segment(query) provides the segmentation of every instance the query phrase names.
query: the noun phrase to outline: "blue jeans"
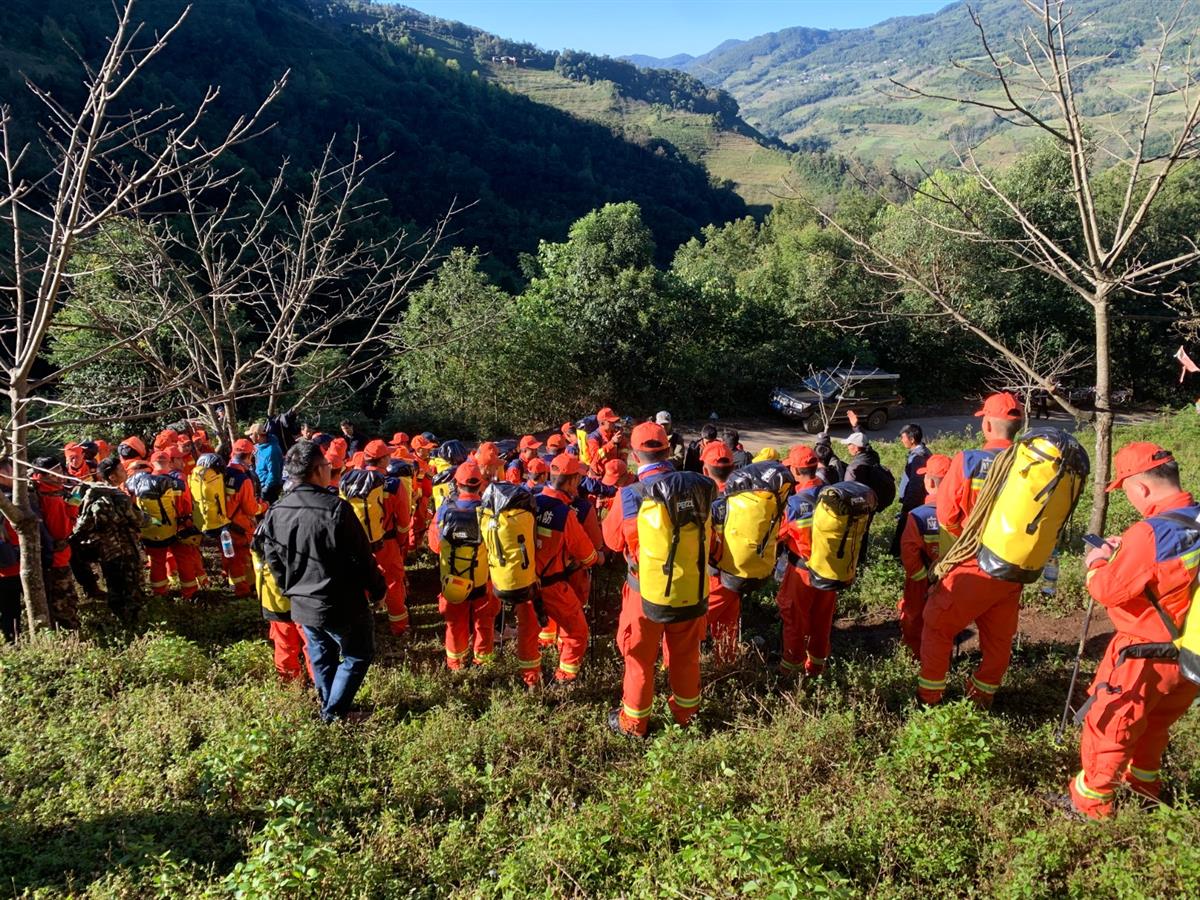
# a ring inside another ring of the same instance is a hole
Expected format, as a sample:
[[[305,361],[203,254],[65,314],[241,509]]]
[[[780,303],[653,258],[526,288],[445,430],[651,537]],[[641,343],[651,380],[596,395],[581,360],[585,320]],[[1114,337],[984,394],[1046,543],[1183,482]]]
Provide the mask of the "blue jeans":
[[[371,615],[367,613],[335,628],[320,628],[305,626],[314,678],[321,704],[321,718],[328,723],[344,716],[349,710],[373,659],[375,650],[374,627]]]

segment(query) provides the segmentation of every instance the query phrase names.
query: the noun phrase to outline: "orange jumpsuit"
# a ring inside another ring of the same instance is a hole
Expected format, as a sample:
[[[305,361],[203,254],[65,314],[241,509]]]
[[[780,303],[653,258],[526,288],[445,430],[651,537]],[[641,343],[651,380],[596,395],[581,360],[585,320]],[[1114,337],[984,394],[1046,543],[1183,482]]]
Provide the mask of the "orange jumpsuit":
[[[924,621],[924,611],[929,590],[929,574],[940,557],[939,530],[936,508],[931,501],[934,496],[928,496],[924,505],[909,511],[901,533],[900,546],[900,557],[905,573],[903,595],[898,605],[902,638],[916,659],[920,659],[921,637]]]
[[[500,600],[493,594],[490,584],[460,603],[451,603],[439,594],[438,608],[446,623],[444,643],[448,669],[455,670],[463,668],[467,656],[471,653],[473,635],[474,653],[473,660],[475,665],[483,665],[494,658],[495,619],[500,611]],[[475,511],[480,506],[481,496],[461,488],[456,497],[443,503],[428,530],[428,546],[435,555],[441,552],[440,528],[445,511],[453,503],[460,509]]]
[[[1123,779],[1135,792],[1156,799],[1162,790],[1159,772],[1171,725],[1189,709],[1200,691],[1200,687],[1183,676],[1175,659],[1135,658],[1119,659],[1122,651],[1136,645],[1167,643],[1172,639],[1162,619],[1147,597],[1152,593],[1178,628],[1189,610],[1200,557],[1200,510],[1191,494],[1180,492],[1153,507],[1144,521],[1134,524],[1122,536],[1120,547],[1107,561],[1099,560],[1088,569],[1087,584],[1091,597],[1105,606],[1116,629],[1095,676],[1082,715],[1081,770],[1071,783],[1070,792],[1075,808],[1096,819],[1111,813],[1115,788]],[[1196,523],[1193,530],[1162,514],[1186,515]]]
[[[728,664],[736,659],[740,625],[742,592],[723,583],[716,565],[722,554],[724,507],[723,501],[724,483],[714,478],[721,495],[713,506],[714,535],[710,553],[710,581],[706,622],[712,638],[714,659],[719,664]]]
[[[560,657],[555,677],[558,682],[572,681],[577,677],[587,646],[589,633],[581,599],[570,585],[570,571],[573,566],[590,567],[598,560],[597,551],[571,505],[571,497],[547,486],[536,495],[537,513],[537,528],[534,554],[544,612],[556,623]],[[533,684],[541,680],[536,615],[522,614],[521,609],[532,604],[519,604],[518,609],[518,655],[526,683]]]
[[[409,626],[409,616],[406,604],[407,589],[404,554],[409,544],[410,534],[413,524],[408,494],[398,479],[388,478],[383,466],[371,469],[386,478],[383,527],[385,535],[372,546],[376,561],[387,583],[386,605],[390,630],[393,635],[405,634]]]
[[[234,556],[230,558],[221,555],[222,566],[236,598],[250,597],[253,589],[253,576],[250,543],[261,507],[256,495],[252,479],[238,463],[228,463],[225,479],[226,511],[231,523],[230,532],[233,540]]]
[[[980,706],[990,706],[1011,660],[1012,643],[1018,624],[1022,584],[998,579],[981,571],[976,560],[972,559],[952,570],[930,590],[925,607],[921,643],[921,662],[917,693],[922,701],[932,704],[940,702],[944,693],[955,637],[972,622],[976,623],[983,656],[967,687],[967,695]],[[953,457],[950,468],[937,492],[937,515],[940,527],[956,537],[974,506],[995,454],[1011,445],[1009,439],[986,442],[982,450],[960,451]]]
[[[417,471],[412,482],[414,490],[413,495],[407,498],[411,529],[411,535],[405,535],[405,553],[417,550],[436,511],[431,508],[432,489],[434,472],[428,459],[415,455]]]
[[[792,497],[788,501],[779,535],[789,560],[777,596],[783,628],[783,652],[781,666],[785,672],[804,672],[812,677],[824,672],[831,649],[831,635],[836,606],[837,592],[812,587],[807,561],[811,554],[812,520],[818,493],[825,483],[816,477],[797,483]]]
[[[589,456],[591,474],[596,477],[603,477],[606,462],[612,459],[619,459],[625,462],[628,458],[628,446],[627,439],[622,435],[617,435],[613,429],[602,426],[589,434],[587,440],[587,448]]]
[[[604,541],[596,508],[582,487],[570,504],[597,552],[604,550]],[[579,598],[584,610],[589,606],[592,581],[592,567],[572,567],[569,571],[568,582]],[[540,646],[547,647],[558,644],[558,626],[553,618],[549,617],[545,626],[540,629],[538,636]]]
[[[178,576],[181,596],[186,600],[198,593],[203,575],[203,563],[198,548],[182,542],[178,536],[178,529],[191,525],[192,505],[190,492],[185,481],[163,473],[155,473],[156,477],[172,477],[179,491],[174,500],[177,535],[165,541],[142,540],[149,562],[151,591],[159,597],[168,593],[171,572]]]
[[[684,614],[689,616],[665,623],[652,620],[644,614],[642,597],[637,589],[627,580],[622,589],[622,607],[617,634],[617,646],[625,661],[621,709],[619,719],[622,729],[631,734],[646,735],[653,706],[655,671],[660,645],[664,643],[670,654],[669,679],[672,692],[668,702],[675,721],[685,726],[698,710],[700,703],[700,647],[706,628],[704,602]],[[675,470],[668,461],[641,467],[638,473],[639,483],[623,489],[603,523],[602,529],[606,545],[614,552],[624,554],[632,575],[636,578],[638,550],[637,515],[641,500],[639,488],[650,484]]]

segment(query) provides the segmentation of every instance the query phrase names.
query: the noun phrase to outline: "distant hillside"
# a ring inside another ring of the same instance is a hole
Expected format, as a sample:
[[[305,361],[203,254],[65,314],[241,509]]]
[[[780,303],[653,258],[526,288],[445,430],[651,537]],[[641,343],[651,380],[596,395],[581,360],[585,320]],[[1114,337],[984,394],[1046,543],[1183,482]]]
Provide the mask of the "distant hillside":
[[[408,7],[357,0],[324,4],[330,18],[423,53],[432,53],[458,67],[546,105],[601,124],[625,140],[662,155],[679,155],[704,167],[715,184],[729,186],[755,208],[773,204],[790,169],[789,152],[778,142],[768,139],[741,118],[737,101],[728,93],[705,84],[701,79],[666,68],[653,68],[573,50],[547,51],[528,43],[511,41],[462,23],[441,19]],[[680,64],[691,57],[680,54],[671,60]]]
[[[951,141],[982,143],[982,155],[998,160],[1013,154],[1030,135],[1006,125],[987,112],[940,101],[901,101],[887,96],[896,93],[891,78],[947,94],[961,93],[974,77],[950,68],[951,60],[978,60],[981,53],[978,35],[969,18],[966,2],[956,2],[933,14],[891,19],[869,28],[833,31],[796,27],[742,41],[728,41],[704,55],[669,64],[735,96],[748,123],[787,142],[833,151],[884,164],[906,159],[935,160],[947,156]],[[1117,122],[1132,115],[1136,101],[1125,94],[1140,84],[1150,43],[1159,35],[1155,15],[1172,17],[1178,4],[1153,0],[1074,0],[1078,53],[1103,57],[1087,69],[1080,90],[1085,112],[1096,118],[1111,116]],[[1010,48],[1010,38],[1033,20],[1018,0],[975,0],[970,4],[978,11],[997,49]],[[1181,23],[1193,36],[1200,22],[1200,4],[1186,4]]]
[[[266,179],[286,156],[299,173],[314,165],[327,141],[336,134],[345,153],[357,131],[367,159],[390,158],[371,175],[370,189],[386,199],[393,220],[428,226],[455,201],[476,204],[455,222],[457,243],[482,246],[496,264],[515,274],[519,253],[535,251],[540,239],[563,240],[571,222],[609,201],[636,200],[665,260],[704,225],[745,215],[746,204],[729,189],[712,183],[707,170],[681,153],[626,141],[606,128],[519,96],[435,53],[338,22],[352,6],[339,0],[204,0],[194,3],[187,21],[127,98],[130,108],[152,108],[161,103],[191,110],[209,85],[222,86],[213,122],[253,109],[274,79],[290,68],[290,85],[266,117],[277,125],[228,160],[245,168],[247,180]],[[27,125],[44,113],[22,83],[26,74],[71,107],[78,100],[81,77],[75,51],[90,61],[98,59],[114,23],[111,3],[73,0],[6,0],[0,37],[0,98],[15,105],[16,118]],[[138,4],[135,11],[157,29],[186,6],[184,0],[155,0]],[[696,82],[701,92],[718,93]]]

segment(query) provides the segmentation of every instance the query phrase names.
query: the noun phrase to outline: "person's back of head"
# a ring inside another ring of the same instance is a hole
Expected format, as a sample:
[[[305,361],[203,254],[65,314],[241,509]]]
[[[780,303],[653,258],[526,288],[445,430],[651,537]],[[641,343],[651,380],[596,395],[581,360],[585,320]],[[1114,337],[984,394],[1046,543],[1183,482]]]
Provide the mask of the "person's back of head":
[[[303,439],[296,442],[289,450],[285,459],[284,468],[287,475],[293,484],[307,483],[322,487],[328,486],[329,463],[321,447],[315,442]]]
[[[740,437],[739,433],[736,429],[730,428],[725,428],[721,436],[723,441],[731,451],[738,449]]]
[[[700,434],[702,440],[711,442],[717,439],[718,431],[715,425],[709,423],[702,426]]]

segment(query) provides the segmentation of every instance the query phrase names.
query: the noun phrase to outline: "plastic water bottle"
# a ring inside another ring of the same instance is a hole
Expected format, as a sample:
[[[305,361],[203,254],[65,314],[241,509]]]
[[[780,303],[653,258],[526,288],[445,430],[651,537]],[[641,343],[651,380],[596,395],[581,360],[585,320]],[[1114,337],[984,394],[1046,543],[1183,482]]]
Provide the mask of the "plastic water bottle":
[[[788,564],[788,558],[786,553],[780,553],[773,571],[773,576],[776,583],[782,583]]]
[[[1041,594],[1046,597],[1052,597],[1056,595],[1059,570],[1058,552],[1056,548],[1043,570],[1042,577]]]
[[[233,558],[235,554],[234,543],[231,532],[228,528],[222,528],[220,535],[220,542],[222,554],[226,558]]]

